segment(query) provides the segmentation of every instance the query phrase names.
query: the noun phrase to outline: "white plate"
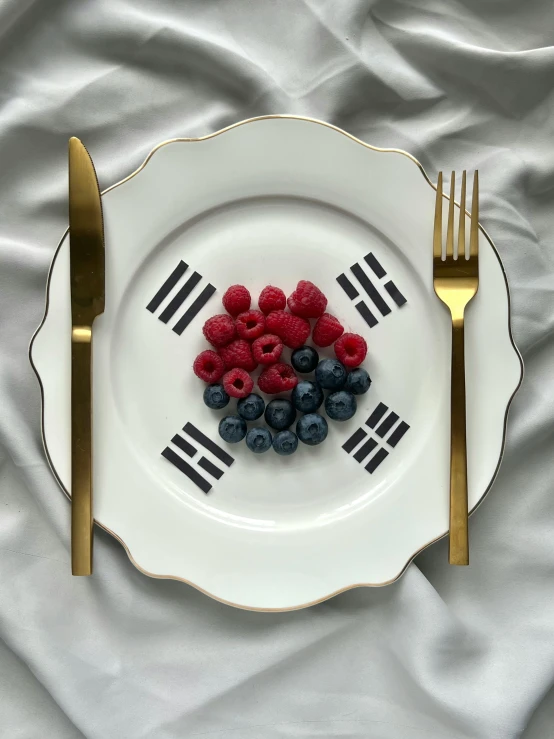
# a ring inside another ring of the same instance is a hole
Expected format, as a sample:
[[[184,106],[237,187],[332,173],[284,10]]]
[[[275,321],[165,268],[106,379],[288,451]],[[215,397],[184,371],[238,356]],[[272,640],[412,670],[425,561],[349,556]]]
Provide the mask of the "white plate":
[[[448,528],[450,320],[432,288],[432,237],[435,191],[417,161],[405,152],[377,150],[329,125],[288,115],[254,119],[201,139],[169,141],[157,147],[138,171],[103,194],[106,252],[106,311],[94,324],[94,508],[96,521],[119,539],[138,568],[149,575],[184,580],[217,599],[246,609],[284,610],[307,606],[356,585],[382,585],[396,580],[419,550],[444,535]],[[222,310],[220,297],[229,284],[244,283],[256,296],[265,284],[277,284],[289,293],[300,279],[312,279],[328,294],[330,310],[352,331],[365,335],[370,349],[366,363],[374,382],[369,392],[359,398],[358,414],[348,423],[331,423],[327,442],[314,449],[303,445],[292,458],[280,458],[271,451],[258,457],[242,445],[225,445],[216,433],[219,416],[202,403],[203,383],[191,373],[192,360],[206,345],[200,328],[207,317]],[[466,334],[469,495],[472,510],[489,490],[501,460],[508,406],[522,378],[522,364],[510,334],[508,289],[497,251],[482,230],[479,292],[468,310]],[[32,360],[42,386],[44,443],[53,471],[65,492],[70,493],[70,320],[68,239],[62,239],[49,275],[46,315],[32,346]],[[207,495],[161,453],[167,448],[213,484]],[[151,302],[172,273],[179,278],[156,309]],[[225,473],[217,481],[198,465],[203,456]],[[350,268],[356,263],[375,289],[370,297]],[[344,273],[360,295],[351,300],[336,280]],[[359,429],[365,429],[364,441],[347,453],[342,446]],[[219,446],[206,450],[194,437],[194,427]],[[198,281],[186,299],[180,290],[195,271]],[[192,459],[178,446],[180,437],[199,450]],[[357,307],[361,301],[376,319],[371,329]],[[230,467],[216,455],[220,447],[233,457]],[[191,309],[200,295],[210,297],[198,313]],[[382,411],[381,420],[368,426],[365,421]],[[190,266],[184,274],[177,269],[183,261]]]

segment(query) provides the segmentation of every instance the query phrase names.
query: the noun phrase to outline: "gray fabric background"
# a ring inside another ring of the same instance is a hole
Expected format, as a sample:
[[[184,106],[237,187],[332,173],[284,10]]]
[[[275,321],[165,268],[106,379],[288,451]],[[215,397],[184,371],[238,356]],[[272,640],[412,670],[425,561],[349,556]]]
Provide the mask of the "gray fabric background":
[[[361,737],[375,739],[551,739],[554,733],[554,468],[552,415],[554,403],[554,252],[552,248],[554,168],[554,5],[548,0],[127,0],[0,0],[0,734],[1,738],[112,739]],[[469,569],[448,568],[445,541],[422,554],[398,583],[384,589],[351,591],[314,608],[289,614],[255,614],[224,607],[180,583],[148,579],[133,568],[119,544],[98,532],[95,577],[75,580],[69,575],[69,505],[47,469],[39,438],[39,387],[26,358],[29,340],[42,315],[47,267],[66,224],[66,148],[69,135],[80,135],[93,155],[104,188],[136,169],[153,145],[169,137],[201,135],[255,115],[279,112],[303,114],[328,120],[376,146],[405,148],[420,159],[433,179],[439,168],[481,169],[482,220],[501,252],[512,289],[514,334],[528,371],[510,417],[506,455],[497,483],[471,523],[472,564]]]

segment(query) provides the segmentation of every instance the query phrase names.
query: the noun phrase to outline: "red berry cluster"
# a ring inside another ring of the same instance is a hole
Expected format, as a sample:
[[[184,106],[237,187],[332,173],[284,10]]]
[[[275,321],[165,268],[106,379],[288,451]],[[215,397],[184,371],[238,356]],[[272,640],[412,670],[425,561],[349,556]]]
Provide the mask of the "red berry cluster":
[[[250,374],[258,365],[265,365],[258,379],[259,390],[270,395],[293,389],[299,381],[291,365],[279,362],[284,346],[294,350],[305,344],[310,336],[316,346],[323,347],[334,345],[336,356],[348,368],[360,366],[368,352],[365,340],[360,335],[346,333],[337,318],[326,312],[327,299],[318,287],[309,281],[301,280],[292,294],[287,299],[283,290],[270,285],[263,289],[258,300],[259,310],[251,309],[251,294],[243,285],[233,285],[225,293],[222,301],[227,313],[214,316],[206,321],[203,328],[204,336],[215,349],[202,352],[195,360],[193,370],[199,378],[209,383],[221,381],[230,397],[241,398],[251,394],[254,384]],[[317,319],[312,330],[309,319]]]

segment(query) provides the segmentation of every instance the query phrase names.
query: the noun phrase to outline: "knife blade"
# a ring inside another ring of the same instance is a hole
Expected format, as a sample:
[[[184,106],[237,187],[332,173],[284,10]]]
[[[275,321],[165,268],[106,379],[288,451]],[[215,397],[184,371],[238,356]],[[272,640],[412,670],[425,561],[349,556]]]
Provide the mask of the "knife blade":
[[[71,344],[71,488],[72,497],[71,520],[72,575],[92,575],[93,516],[92,499],[92,347],[93,324],[95,317],[104,312],[105,298],[105,257],[102,209],[97,177],[91,158],[80,140],[72,136],[69,141],[69,226],[70,248],[70,286],[72,325]]]

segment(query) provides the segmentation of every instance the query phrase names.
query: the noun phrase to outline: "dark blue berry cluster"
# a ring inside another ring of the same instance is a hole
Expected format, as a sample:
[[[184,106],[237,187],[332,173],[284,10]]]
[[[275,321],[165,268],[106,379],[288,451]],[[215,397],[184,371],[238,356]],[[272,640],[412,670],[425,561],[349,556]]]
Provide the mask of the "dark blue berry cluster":
[[[330,358],[320,360],[317,351],[308,345],[292,351],[291,364],[298,373],[305,374],[314,373],[314,379],[301,379],[291,393],[291,399],[281,397],[273,399],[266,404],[260,395],[252,393],[238,401],[236,414],[223,417],[219,425],[219,433],[222,439],[229,443],[237,443],[245,439],[249,449],[256,454],[262,454],[272,447],[277,454],[284,456],[294,454],[298,447],[299,440],[310,447],[323,443],[328,434],[328,424],[326,419],[319,411],[323,405],[327,417],[335,421],[343,422],[353,417],[357,409],[356,396],[367,392],[372,382],[367,371],[360,367],[349,371],[338,359]],[[204,401],[211,409],[223,409],[231,400],[222,385],[212,384],[207,387],[204,393]],[[248,429],[247,422],[258,421],[263,415],[266,426],[255,425]],[[328,391],[326,398],[324,391]]]

